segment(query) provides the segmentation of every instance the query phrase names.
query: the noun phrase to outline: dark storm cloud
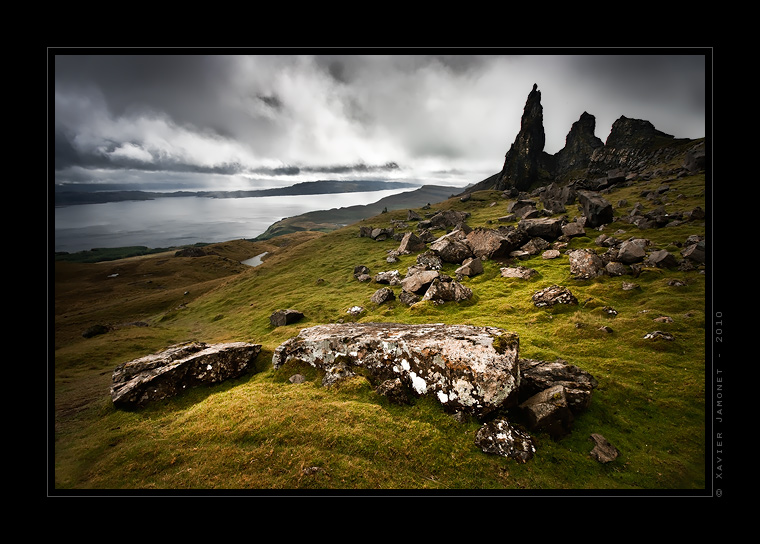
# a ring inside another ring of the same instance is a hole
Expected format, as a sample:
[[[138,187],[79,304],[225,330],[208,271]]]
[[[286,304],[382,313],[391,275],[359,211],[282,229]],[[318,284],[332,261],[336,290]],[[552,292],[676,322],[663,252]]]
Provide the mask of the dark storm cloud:
[[[649,120],[659,129],[681,138],[705,136],[705,54],[687,55],[359,55],[75,55],[55,55],[54,161],[57,181],[118,179],[120,175],[157,182],[162,172],[188,174],[193,183],[221,183],[256,184],[261,176],[308,179],[314,175],[355,176],[370,175],[422,177],[443,172],[466,172],[459,180],[464,184],[495,172],[519,130],[522,108],[534,82],[542,92],[547,153],[558,152],[572,124],[586,110],[597,118],[597,136],[605,140],[612,123],[622,115]]]

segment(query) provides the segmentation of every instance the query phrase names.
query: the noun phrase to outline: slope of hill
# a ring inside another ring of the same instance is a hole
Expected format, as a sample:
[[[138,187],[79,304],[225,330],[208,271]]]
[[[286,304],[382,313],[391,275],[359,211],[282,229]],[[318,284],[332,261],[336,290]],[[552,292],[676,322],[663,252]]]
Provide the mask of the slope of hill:
[[[255,239],[263,240],[289,233],[306,230],[328,232],[336,229],[388,211],[409,208],[415,208],[444,200],[461,189],[443,186],[427,185],[414,190],[391,195],[371,204],[346,207],[327,210],[319,210],[288,218],[279,221],[270,226],[267,230]]]
[[[297,232],[254,242],[239,241],[216,245],[216,253],[196,258],[163,254],[96,264],[55,263],[54,365],[49,369],[54,386],[52,493],[75,494],[93,490],[243,490],[265,494],[268,490],[361,489],[400,489],[422,492],[483,490],[517,493],[533,490],[583,491],[704,493],[706,486],[705,270],[644,267],[635,275],[573,280],[566,254],[554,260],[535,255],[516,263],[538,271],[530,281],[501,277],[500,271],[511,259],[485,260],[483,274],[461,280],[474,291],[471,299],[462,303],[373,304],[369,298],[380,285],[358,282],[353,275],[355,265],[365,265],[374,273],[397,268],[403,275],[415,262],[416,254],[404,255],[393,265],[385,260],[399,242],[358,237],[360,225],[387,226],[406,217],[406,209],[397,209],[327,233]],[[391,405],[360,376],[326,389],[314,368],[292,366],[274,370],[270,361],[277,346],[309,325],[356,319],[364,322],[459,323],[501,327],[520,335],[520,357],[548,360],[563,359],[594,375],[599,382],[589,409],[575,420],[572,434],[558,441],[536,433],[537,453],[528,464],[484,453],[473,443],[480,421],[458,421],[443,412],[435,400],[423,396],[410,406]],[[256,342],[263,345],[253,373],[213,387],[197,388],[137,411],[115,410],[109,398],[110,373],[118,364],[187,340]],[[706,236],[705,220],[682,221],[662,228],[641,230],[623,219],[636,204],[645,212],[663,205],[671,214],[705,206],[705,174],[676,178],[658,178],[615,186],[604,195],[615,207],[614,222],[570,240],[567,249],[588,248],[603,252],[594,240],[603,233],[621,238],[642,237],[677,256],[689,236]],[[470,212],[467,225],[495,227],[514,201],[495,191],[478,191],[466,203],[455,197],[433,205],[433,210],[454,209]],[[532,293],[552,283],[571,288],[580,304],[570,307],[536,308],[531,302]],[[617,460],[603,465],[590,456],[592,432],[604,435],[621,452]],[[298,308],[306,317],[296,324],[272,328],[269,314],[282,308]],[[268,250],[269,254],[260,267],[243,267],[239,261]],[[671,333],[673,341],[645,339],[654,329]],[[109,332],[86,338],[81,333],[99,323]],[[287,379],[297,371],[306,376],[306,383],[293,384]],[[355,304],[366,308],[357,318],[346,312]],[[456,265],[445,264],[442,271],[453,276]],[[637,289],[623,290],[623,282],[637,283]],[[657,191],[667,181],[668,192]]]

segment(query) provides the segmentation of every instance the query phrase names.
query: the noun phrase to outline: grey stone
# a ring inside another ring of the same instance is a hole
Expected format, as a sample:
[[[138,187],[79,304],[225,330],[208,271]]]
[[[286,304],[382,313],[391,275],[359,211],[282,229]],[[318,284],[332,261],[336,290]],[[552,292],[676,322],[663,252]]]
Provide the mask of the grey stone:
[[[252,364],[260,352],[262,345],[243,342],[235,342],[210,345],[202,342],[193,342],[173,346],[163,351],[123,363],[115,368],[112,374],[112,382],[110,390],[112,402],[118,408],[132,408],[141,407],[150,402],[175,396],[188,388],[218,383],[228,379],[238,377],[250,370]]]
[[[350,369],[360,367],[371,383],[381,384],[386,380],[398,378],[417,395],[432,395],[449,411],[460,411],[479,416],[516,404],[519,381],[519,366],[518,361],[519,339],[515,334],[499,328],[462,325],[378,323],[346,323],[321,325],[301,330],[298,336],[290,338],[275,349],[272,362],[275,370],[291,360],[301,361],[328,372],[339,363]]]

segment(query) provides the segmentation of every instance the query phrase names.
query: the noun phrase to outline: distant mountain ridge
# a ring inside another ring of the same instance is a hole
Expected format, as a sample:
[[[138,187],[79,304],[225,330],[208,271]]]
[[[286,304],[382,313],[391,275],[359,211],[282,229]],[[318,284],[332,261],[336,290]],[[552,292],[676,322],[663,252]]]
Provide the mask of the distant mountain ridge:
[[[378,180],[352,180],[348,181],[330,180],[318,180],[299,183],[285,187],[251,190],[219,191],[185,191],[161,192],[130,190],[55,190],[55,206],[62,206],[76,205],[133,200],[150,200],[167,197],[245,198],[254,197],[285,196],[363,192],[369,192],[420,187],[415,183]]]
[[[388,196],[370,204],[308,212],[297,216],[283,219],[271,225],[265,232],[258,236],[256,240],[266,240],[286,234],[307,230],[327,232],[380,214],[386,211],[391,211],[406,208],[417,208],[430,204],[438,203],[448,199],[462,188],[432,185],[425,185],[415,190],[403,192]]]

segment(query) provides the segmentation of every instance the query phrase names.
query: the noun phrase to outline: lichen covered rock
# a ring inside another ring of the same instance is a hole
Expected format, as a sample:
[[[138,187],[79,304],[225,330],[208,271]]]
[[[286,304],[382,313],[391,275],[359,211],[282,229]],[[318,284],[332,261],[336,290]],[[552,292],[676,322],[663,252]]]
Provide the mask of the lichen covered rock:
[[[163,351],[123,363],[115,368],[112,375],[111,395],[114,406],[126,408],[141,407],[149,402],[175,396],[187,388],[215,383],[240,376],[249,370],[251,364],[259,354],[262,345],[243,342],[237,342],[209,345],[201,341],[173,346]]]
[[[275,350],[273,357],[273,368],[278,368],[292,360],[304,362],[329,374],[338,365],[344,371],[348,368],[362,368],[361,372],[375,385],[398,378],[408,385],[416,395],[433,395],[448,411],[459,411],[478,416],[488,414],[499,408],[516,405],[520,377],[518,361],[519,337],[500,328],[461,325],[376,323],[346,323],[321,325],[304,329],[298,335],[286,341]]]

